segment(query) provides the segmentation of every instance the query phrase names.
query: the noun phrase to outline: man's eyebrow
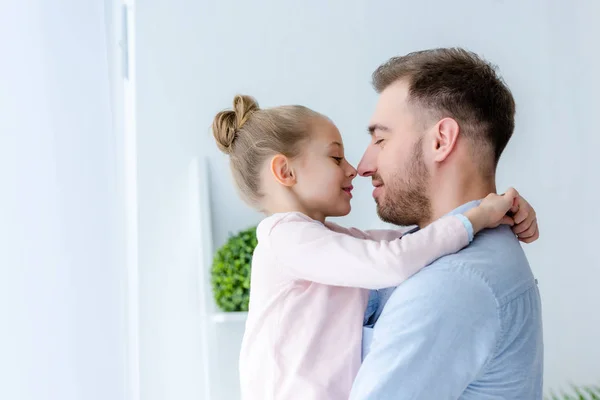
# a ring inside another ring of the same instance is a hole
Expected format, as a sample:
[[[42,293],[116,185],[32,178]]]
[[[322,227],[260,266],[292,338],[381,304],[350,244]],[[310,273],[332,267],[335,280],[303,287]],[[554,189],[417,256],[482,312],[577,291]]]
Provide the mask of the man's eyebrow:
[[[386,126],[379,124],[370,124],[368,128],[368,132],[371,136],[372,135],[376,132],[374,131],[382,131],[386,132],[390,129]]]

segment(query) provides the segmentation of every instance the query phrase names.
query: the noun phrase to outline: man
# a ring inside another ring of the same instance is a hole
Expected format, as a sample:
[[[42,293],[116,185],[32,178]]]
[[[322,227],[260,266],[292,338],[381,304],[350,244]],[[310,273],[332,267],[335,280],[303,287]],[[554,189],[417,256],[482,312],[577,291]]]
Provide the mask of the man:
[[[509,227],[504,226],[478,234],[470,246],[456,254],[439,259],[396,289],[379,292],[379,306],[371,317],[372,328],[364,328],[364,361],[355,382],[350,399],[355,400],[375,399],[379,400],[508,399],[529,400],[542,398],[543,343],[540,299],[536,281],[516,237]],[[495,173],[499,158],[513,133],[515,106],[511,93],[490,64],[474,54],[461,49],[435,49],[390,59],[373,73],[374,87],[380,95],[369,129],[372,139],[358,167],[359,175],[371,177],[379,216],[385,221],[398,225],[424,227],[444,215],[460,213],[476,205],[487,194],[495,191]],[[537,225],[533,219],[530,228],[518,234],[521,240],[527,242],[537,239]],[[525,218],[517,213],[516,220]]]

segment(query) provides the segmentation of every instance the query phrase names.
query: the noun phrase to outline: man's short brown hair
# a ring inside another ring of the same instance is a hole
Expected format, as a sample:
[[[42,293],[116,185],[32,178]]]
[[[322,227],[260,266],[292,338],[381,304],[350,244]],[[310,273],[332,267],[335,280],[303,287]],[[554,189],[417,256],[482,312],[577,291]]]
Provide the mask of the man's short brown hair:
[[[494,156],[493,171],[514,130],[515,103],[510,90],[496,71],[497,68],[474,53],[458,48],[441,48],[415,52],[404,56],[392,58],[377,69],[373,74],[373,84],[378,94],[397,81],[404,80],[409,84],[409,102],[437,118],[451,117],[457,121],[461,129],[461,134],[473,140],[476,153],[489,148]]]

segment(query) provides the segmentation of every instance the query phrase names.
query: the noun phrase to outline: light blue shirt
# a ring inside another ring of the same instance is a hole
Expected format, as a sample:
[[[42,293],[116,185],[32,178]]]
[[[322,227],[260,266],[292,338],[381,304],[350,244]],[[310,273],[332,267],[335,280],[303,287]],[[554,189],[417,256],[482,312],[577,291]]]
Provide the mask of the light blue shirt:
[[[543,340],[540,296],[537,285],[521,246],[509,227],[503,226],[496,229],[480,232],[469,246],[456,254],[440,258],[398,287],[372,293],[367,311],[363,339],[363,361],[350,396],[350,400],[442,400],[447,399],[476,400],[542,400],[543,360]],[[461,214],[479,203],[471,202],[455,210],[450,214]]]

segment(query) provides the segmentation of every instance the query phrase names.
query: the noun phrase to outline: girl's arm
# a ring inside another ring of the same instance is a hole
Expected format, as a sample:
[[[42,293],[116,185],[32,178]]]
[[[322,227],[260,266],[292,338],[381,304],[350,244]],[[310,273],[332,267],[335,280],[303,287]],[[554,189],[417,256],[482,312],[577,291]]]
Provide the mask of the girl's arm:
[[[378,289],[398,285],[425,266],[442,256],[458,251],[470,243],[469,223],[475,233],[484,228],[497,226],[501,223],[510,223],[511,219],[505,216],[517,195],[510,197],[507,192],[504,196],[490,195],[477,207],[465,213],[469,221],[463,215],[445,217],[414,233],[392,241],[360,239],[344,233],[336,232],[300,213],[288,213],[275,220],[267,230],[265,239],[276,259],[294,278],[306,280],[329,285]]]
[[[393,241],[361,239],[342,233],[332,231],[319,222],[315,221],[300,213],[290,213],[284,215],[274,223],[268,234],[269,247],[277,260],[294,278],[330,285],[374,289],[397,286],[422,268],[444,255],[454,253],[469,244],[469,235],[462,220],[458,216],[444,217],[418,232]]]
[[[397,239],[401,237],[406,233],[414,229],[414,227],[407,227],[399,229],[387,229],[369,230],[363,231],[354,227],[346,228],[332,222],[326,221],[325,226],[333,231],[350,235],[357,238],[374,240],[378,241],[382,240],[389,241]]]

